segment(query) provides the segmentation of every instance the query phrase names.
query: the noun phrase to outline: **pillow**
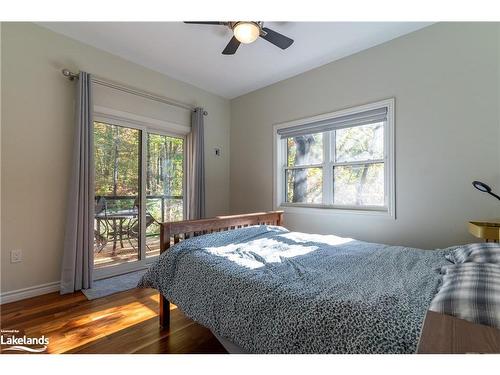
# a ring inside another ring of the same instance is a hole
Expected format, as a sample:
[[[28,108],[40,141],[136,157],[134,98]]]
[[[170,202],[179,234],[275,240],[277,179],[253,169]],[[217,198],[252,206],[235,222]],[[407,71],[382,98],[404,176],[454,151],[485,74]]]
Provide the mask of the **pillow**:
[[[493,263],[500,264],[500,243],[475,243],[458,247],[450,253],[446,255],[446,258],[452,262],[457,264],[462,263],[472,262],[477,263]]]
[[[482,263],[465,263],[461,264],[446,266],[440,270],[444,273],[441,285],[438,292],[432,301],[429,310],[450,315],[475,323],[500,328],[500,265],[496,264]]]

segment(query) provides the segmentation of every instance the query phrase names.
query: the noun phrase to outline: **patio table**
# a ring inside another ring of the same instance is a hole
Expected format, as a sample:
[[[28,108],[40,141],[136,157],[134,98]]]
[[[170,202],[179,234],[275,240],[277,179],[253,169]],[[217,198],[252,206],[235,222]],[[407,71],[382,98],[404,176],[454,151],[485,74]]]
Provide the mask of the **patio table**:
[[[126,210],[112,211],[108,213],[104,213],[102,212],[95,215],[95,219],[97,220],[97,229],[99,234],[100,232],[101,221],[107,220],[112,222],[113,234],[113,253],[116,249],[116,245],[119,238],[121,248],[124,248],[123,241],[123,225],[126,220],[131,220],[138,217],[138,211],[133,209]],[[117,222],[118,224],[118,232],[117,229]]]

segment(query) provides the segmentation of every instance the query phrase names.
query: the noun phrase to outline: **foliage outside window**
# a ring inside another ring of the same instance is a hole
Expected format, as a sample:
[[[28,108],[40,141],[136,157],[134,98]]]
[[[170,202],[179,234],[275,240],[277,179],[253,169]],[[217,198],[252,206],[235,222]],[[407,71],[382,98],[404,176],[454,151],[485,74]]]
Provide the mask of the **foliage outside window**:
[[[283,168],[285,189],[284,203],[295,205],[317,205],[344,208],[368,208],[383,210],[387,207],[386,186],[385,129],[386,121],[337,129],[320,133],[294,136],[279,140],[285,143],[286,162]]]
[[[97,199],[103,197],[106,201],[106,208],[110,214],[126,210],[138,210],[139,206],[141,166],[141,130],[99,122],[95,121],[94,126],[94,145],[95,195]],[[183,193],[184,183],[184,139],[166,135],[162,135],[148,132],[146,148],[146,206],[147,214],[152,216],[155,220],[161,222],[183,220],[184,195]],[[154,235],[159,234],[159,228],[157,224],[147,226],[147,235]]]
[[[155,217],[160,218],[164,221],[175,221],[182,220],[183,216],[183,182],[184,178],[183,171],[184,156],[183,143],[183,139],[174,137],[149,133],[148,137],[147,160],[147,177],[146,192],[148,197],[147,202],[147,210]],[[163,218],[162,215],[162,206],[163,208]]]

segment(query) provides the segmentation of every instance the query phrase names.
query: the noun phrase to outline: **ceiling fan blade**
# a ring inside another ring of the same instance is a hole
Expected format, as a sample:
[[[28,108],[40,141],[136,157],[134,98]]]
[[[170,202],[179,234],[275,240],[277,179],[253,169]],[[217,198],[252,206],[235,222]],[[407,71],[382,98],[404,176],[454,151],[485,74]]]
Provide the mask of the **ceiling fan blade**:
[[[292,43],[293,45],[294,40],[283,35],[275,31],[265,27],[261,29],[266,32],[266,35],[261,35],[262,38],[282,49],[284,49],[288,48]]]
[[[184,23],[189,24],[193,24],[210,25],[226,25],[227,23],[228,22],[214,21],[184,21]]]
[[[222,54],[227,55],[233,55],[237,50],[240,45],[240,42],[233,36],[225,48],[222,52]]]

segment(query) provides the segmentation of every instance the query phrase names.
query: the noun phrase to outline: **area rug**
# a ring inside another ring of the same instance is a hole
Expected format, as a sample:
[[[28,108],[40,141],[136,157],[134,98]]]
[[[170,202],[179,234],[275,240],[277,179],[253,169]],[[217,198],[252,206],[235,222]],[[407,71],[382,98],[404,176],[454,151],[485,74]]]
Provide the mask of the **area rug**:
[[[141,270],[125,274],[95,281],[92,288],[83,290],[82,291],[89,301],[91,300],[103,297],[123,291],[132,289],[136,287],[140,279],[147,270]]]

